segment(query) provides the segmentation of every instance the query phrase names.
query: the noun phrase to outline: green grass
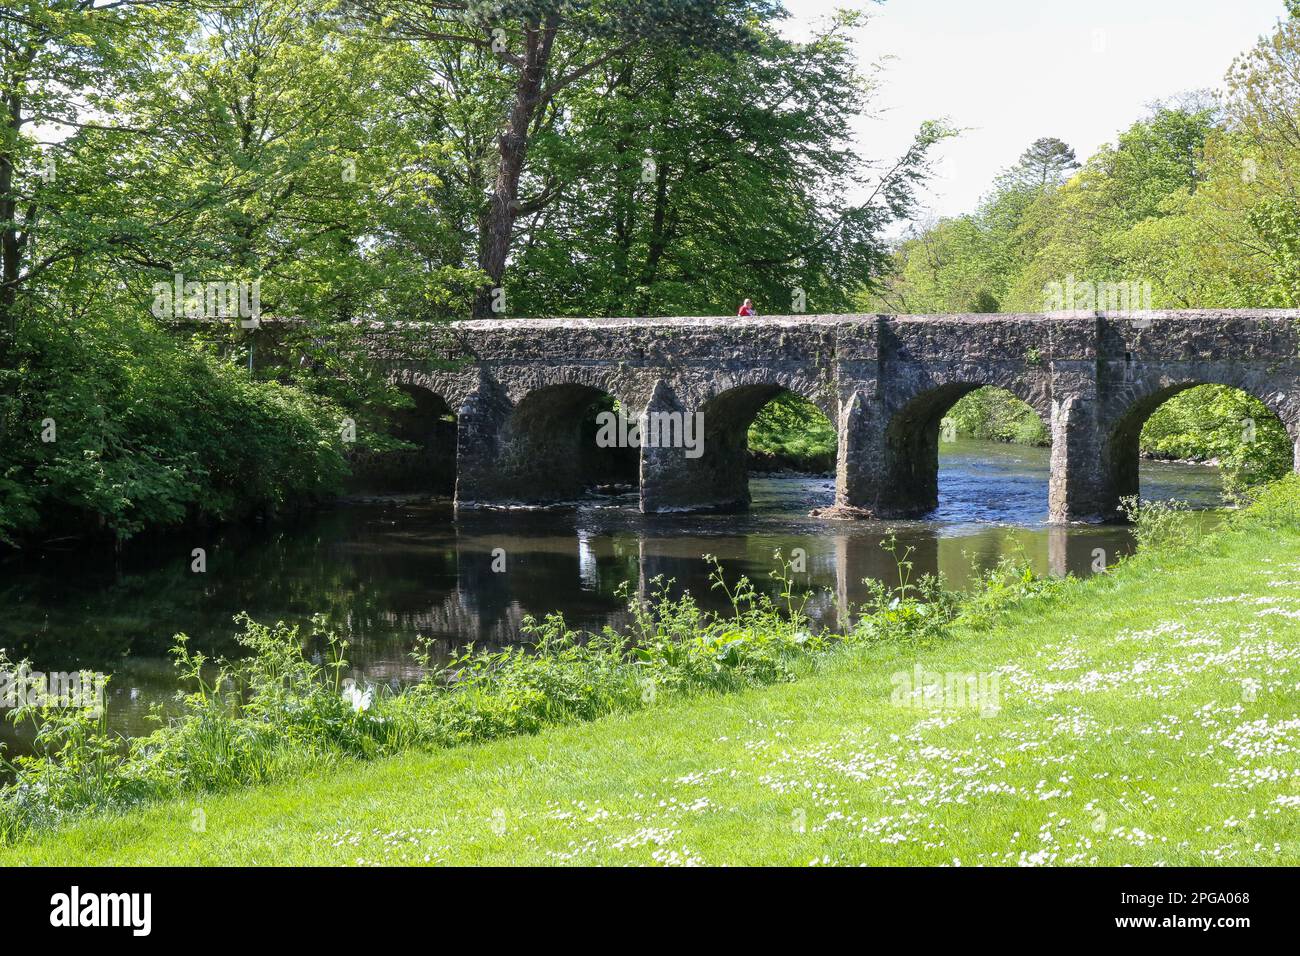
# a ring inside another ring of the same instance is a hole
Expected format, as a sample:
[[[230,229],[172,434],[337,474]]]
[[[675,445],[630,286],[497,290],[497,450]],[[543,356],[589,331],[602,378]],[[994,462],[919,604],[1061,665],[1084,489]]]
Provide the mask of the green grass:
[[[769,688],[675,700],[644,710],[507,740],[355,764],[295,782],[163,804],[122,816],[97,816],[0,852],[0,864],[650,864],[696,862],[711,864],[889,863],[894,864],[1297,864],[1300,849],[1300,531],[1259,530],[1220,537],[1192,552],[1141,557],[1102,579],[1072,583],[1057,597],[1009,611],[991,631],[961,632],[925,647],[851,646],[809,661],[799,681]],[[990,716],[971,709],[926,709],[893,702],[894,676],[919,664],[928,672],[998,672],[1001,710]]]

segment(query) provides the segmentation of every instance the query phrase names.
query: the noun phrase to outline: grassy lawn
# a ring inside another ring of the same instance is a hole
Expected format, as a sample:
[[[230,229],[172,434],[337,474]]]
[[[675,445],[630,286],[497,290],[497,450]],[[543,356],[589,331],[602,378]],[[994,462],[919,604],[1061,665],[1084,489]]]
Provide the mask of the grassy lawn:
[[[992,632],[962,634],[932,647],[843,648],[795,683],[737,694],[681,700],[640,712],[494,743],[353,765],[310,779],[91,820],[0,853],[0,864],[883,864],[1298,864],[1300,852],[1300,533],[1271,532],[1230,538],[1205,553],[1136,560],[1107,578],[1072,585],[1051,604],[1014,611]],[[983,708],[897,700],[895,674],[913,675],[918,663],[926,672],[983,674]]]

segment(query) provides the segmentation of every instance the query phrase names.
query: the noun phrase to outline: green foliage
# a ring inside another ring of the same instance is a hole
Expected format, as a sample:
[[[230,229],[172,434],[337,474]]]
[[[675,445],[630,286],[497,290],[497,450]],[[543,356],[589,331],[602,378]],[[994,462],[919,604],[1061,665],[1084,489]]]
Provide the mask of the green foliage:
[[[942,641],[956,628],[981,629],[991,626],[1006,611],[1031,599],[1049,600],[1061,591],[1065,579],[1038,576],[1027,564],[1005,556],[996,566],[985,571],[966,592],[955,592],[947,588],[941,577],[929,573],[915,579],[911,547],[900,550],[896,537],[891,533],[880,544],[893,557],[898,571],[898,585],[888,585],[877,579],[866,580],[869,595],[853,633],[858,640],[929,646]]]
[[[1185,502],[1175,500],[1157,501],[1144,501],[1135,495],[1122,499],[1121,507],[1132,528],[1140,552],[1152,552],[1171,548],[1195,539],[1201,516],[1191,510]]]
[[[1202,460],[1217,460],[1223,472],[1226,491],[1235,496],[1250,488],[1279,478],[1291,471],[1293,444],[1281,421],[1257,399],[1237,389],[1222,386],[1206,385],[1190,389],[1175,396],[1155,411],[1144,425],[1141,440],[1142,450],[1157,457]]]
[[[892,274],[860,301],[865,309],[880,308],[911,314],[989,313],[1007,310],[1005,304],[1033,236],[1024,221],[1042,197],[1052,193],[1018,174],[1015,167],[1002,175],[974,214],[941,220],[925,228],[913,231],[896,252]]]
[[[1114,148],[1107,147],[1100,153],[1110,195],[1127,222],[1134,223],[1164,214],[1167,197],[1185,191],[1191,194],[1206,177],[1206,168],[1203,153],[1207,139],[1217,127],[1216,107],[1191,104],[1181,108],[1158,106],[1147,119],[1136,123],[1120,135]]]
[[[121,773],[123,742],[107,730],[105,708],[83,700],[92,706],[69,706],[46,688],[33,689],[34,699],[25,700],[6,715],[14,723],[29,723],[33,729],[33,745],[42,756],[20,755],[11,762],[0,759],[0,770],[13,774],[18,782],[7,788],[0,809],[0,841],[8,840],[25,828],[55,825],[67,816],[112,809],[134,802],[140,791],[130,776]],[[0,672],[14,675],[23,668],[14,665],[0,648]],[[83,679],[93,679],[93,675],[83,674]]]
[[[397,53],[368,35],[335,31],[334,5],[310,0],[257,0],[213,6],[142,0],[125,5],[60,1],[0,10],[0,89],[10,106],[0,127],[0,420],[0,539],[16,544],[38,533],[103,531],[122,539],[149,528],[310,503],[340,487],[343,469],[339,433],[345,414],[358,422],[358,447],[383,448],[382,413],[397,399],[361,351],[359,318],[428,318],[463,313],[479,275],[446,249],[460,228],[422,199],[439,185],[426,160],[438,150],[396,117],[405,107],[395,85],[380,84],[378,76],[396,76]],[[258,283],[264,326],[254,333],[231,321],[185,326],[154,321],[155,285],[171,286],[178,276],[187,282]],[[64,122],[47,154],[36,148],[37,128]],[[52,421],[57,440],[41,440],[45,420]],[[256,348],[256,374],[243,368]]]
[[[1046,426],[1034,409],[1004,389],[987,386],[971,392],[956,403],[946,416],[954,422],[958,434],[973,438],[1039,446],[1050,445],[1050,435]]]
[[[1292,473],[1279,480],[1251,489],[1248,507],[1233,513],[1228,520],[1230,527],[1252,532],[1300,527],[1300,475]]]
[[[20,383],[4,411],[10,441],[0,453],[6,492],[0,499],[0,537],[11,540],[41,528],[85,531],[86,521],[123,540],[147,527],[175,525],[186,520],[230,519],[256,509],[295,507],[337,490],[345,472],[340,434],[343,412],[333,403],[276,383],[251,380],[245,370],[202,349],[184,346],[148,323],[120,324],[113,309],[101,314],[86,314],[76,324],[32,323],[20,329]]]
[[[1185,503],[1177,501],[1142,501],[1135,497],[1128,497],[1121,504],[1133,527],[1139,556],[1159,556],[1176,551],[1208,547],[1215,539],[1215,535],[1208,532],[1204,514],[1191,510]],[[1279,479],[1251,487],[1241,498],[1243,507],[1228,514],[1222,526],[1222,535],[1242,534],[1257,536],[1262,532],[1300,529],[1300,475],[1290,473]]]
[[[1074,150],[1062,141],[1054,137],[1043,137],[1036,140],[1023,152],[1016,165],[1003,174],[1003,183],[1009,186],[1039,190],[1058,185],[1079,165]]]
[[[589,89],[534,144],[534,165],[545,169],[537,189],[547,182],[570,182],[524,230],[524,250],[509,274],[516,308],[528,315],[686,315],[732,313],[742,297],[752,297],[760,312],[835,311],[847,308],[858,288],[879,274],[887,261],[883,227],[909,214],[916,186],[927,176],[929,152],[949,131],[938,123],[922,127],[908,152],[885,177],[875,179],[851,145],[851,126],[863,107],[864,83],[858,75],[849,35],[857,18],[842,14],[806,44],[785,40],[771,22],[756,28],[753,49],[698,54],[660,45],[620,59],[601,80],[610,92]],[[850,202],[847,184],[857,184],[873,198],[867,203]]]
[[[834,467],[837,444],[837,438],[834,427],[819,408],[803,397],[791,392],[784,392],[767,403],[759,412],[748,432],[748,446],[753,451],[773,455],[792,462],[804,470],[823,471]]]
[[[868,597],[864,605],[866,612],[855,624],[854,636],[866,641],[883,641],[928,643],[941,637],[946,626],[956,617],[959,604],[958,596],[946,588],[940,576],[929,574],[913,579],[912,547],[905,548],[900,555],[896,537],[891,533],[880,545],[894,557],[898,573],[898,585],[890,585],[879,579],[866,579]]]

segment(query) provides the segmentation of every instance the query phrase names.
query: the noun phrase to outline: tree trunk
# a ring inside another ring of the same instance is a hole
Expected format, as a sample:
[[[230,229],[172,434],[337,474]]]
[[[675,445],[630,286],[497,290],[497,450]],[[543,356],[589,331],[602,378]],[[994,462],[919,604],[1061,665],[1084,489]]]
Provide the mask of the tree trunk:
[[[13,360],[12,353],[18,330],[17,300],[23,248],[16,219],[18,203],[15,193],[15,156],[11,151],[0,152],[0,370],[9,368]],[[21,100],[15,92],[6,97],[6,124],[9,141],[15,145],[22,122]]]
[[[519,185],[525,165],[530,127],[540,105],[553,42],[558,25],[558,17],[550,16],[543,25],[532,23],[526,31],[526,48],[515,91],[514,102],[505,129],[498,140],[499,162],[493,192],[487,206],[479,218],[479,267],[490,280],[475,292],[474,318],[491,318],[495,314],[493,307],[498,300],[496,290],[501,288],[510,251],[515,223],[519,213]]]
[[[653,301],[653,287],[658,277],[659,267],[671,241],[673,228],[669,220],[670,196],[670,163],[662,158],[656,165],[655,195],[646,255],[637,284],[640,290],[636,297],[634,312],[642,317],[649,314]],[[670,75],[665,88],[661,107],[663,120],[666,124],[676,103],[678,88],[677,75]]]
[[[617,213],[615,217],[615,242],[609,290],[604,311],[605,316],[610,317],[621,315],[628,311],[631,288],[630,264],[636,211],[636,195],[644,166],[632,151],[636,137],[635,124],[629,115],[622,123],[620,136],[615,145],[614,175],[617,186]],[[631,110],[634,98],[630,89],[634,75],[634,60],[629,60],[618,74],[614,91],[617,100],[622,100],[625,109]]]
[[[669,191],[669,166],[665,161],[656,168],[656,189],[651,232],[646,256],[639,281],[640,291],[637,297],[637,314],[645,317],[651,309],[653,286],[658,276],[659,265],[666,251],[670,237],[667,222]]]

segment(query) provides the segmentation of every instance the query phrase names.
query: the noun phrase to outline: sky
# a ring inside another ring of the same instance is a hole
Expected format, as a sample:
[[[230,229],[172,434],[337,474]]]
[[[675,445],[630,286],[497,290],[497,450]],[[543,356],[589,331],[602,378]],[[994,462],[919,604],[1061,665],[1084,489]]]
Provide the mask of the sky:
[[[922,120],[945,117],[966,132],[940,147],[935,177],[924,199],[928,216],[950,216],[972,211],[998,172],[1012,164],[1034,139],[1052,135],[1072,145],[1081,161],[1147,112],[1146,105],[1190,90],[1218,88],[1234,58],[1254,45],[1283,15],[1283,0],[887,0],[882,5],[854,0],[784,0],[791,17],[782,29],[790,38],[804,37],[812,24],[840,6],[867,6],[873,18],[854,36],[862,67],[881,62],[873,113],[859,123],[858,142],[866,157],[884,162],[903,153]]]

